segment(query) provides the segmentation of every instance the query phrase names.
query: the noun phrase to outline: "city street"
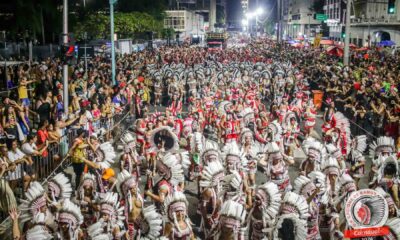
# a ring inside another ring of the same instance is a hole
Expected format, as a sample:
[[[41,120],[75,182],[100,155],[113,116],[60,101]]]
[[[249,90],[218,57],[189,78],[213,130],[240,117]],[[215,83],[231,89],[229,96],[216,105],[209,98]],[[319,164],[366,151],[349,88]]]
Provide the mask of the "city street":
[[[114,0],[104,1],[72,0],[17,0],[0,2],[0,240],[227,240],[332,240],[353,239],[400,240],[400,0],[373,1],[337,0]]]

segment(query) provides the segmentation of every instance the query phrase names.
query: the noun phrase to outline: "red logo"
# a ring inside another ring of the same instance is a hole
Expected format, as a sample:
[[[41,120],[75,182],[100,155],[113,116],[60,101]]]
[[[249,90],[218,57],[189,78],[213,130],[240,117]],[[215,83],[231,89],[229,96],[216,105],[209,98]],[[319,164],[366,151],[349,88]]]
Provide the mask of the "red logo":
[[[365,228],[349,230],[345,230],[344,235],[347,238],[358,238],[367,237],[384,236],[389,234],[390,232],[389,227],[385,226],[381,227]]]

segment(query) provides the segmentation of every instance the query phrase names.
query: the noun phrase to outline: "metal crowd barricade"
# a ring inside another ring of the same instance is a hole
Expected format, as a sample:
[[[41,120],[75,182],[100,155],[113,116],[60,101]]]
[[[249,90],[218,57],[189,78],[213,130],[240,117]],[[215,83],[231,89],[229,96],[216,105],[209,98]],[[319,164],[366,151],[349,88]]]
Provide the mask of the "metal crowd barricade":
[[[67,153],[63,153],[63,144],[66,144],[68,149],[72,147],[74,140],[77,136],[77,128],[70,128],[62,137],[59,144],[50,144],[47,150],[48,154],[46,157],[40,156],[33,157],[34,164],[33,165],[33,170],[37,176],[37,181],[44,183],[48,181],[52,177],[56,174],[62,171],[72,164],[68,156],[62,156]],[[115,114],[110,118],[104,118],[100,119],[100,127],[105,127],[106,132],[102,133],[105,135],[109,132],[112,131],[121,125],[125,119],[131,115],[130,108],[131,110],[131,106],[127,105],[122,112]],[[15,196],[20,199],[24,198],[23,180],[24,176],[24,171],[21,171],[21,175],[18,182],[18,186],[14,190]],[[0,229],[5,226],[6,222],[10,220],[8,213],[4,213],[0,212]],[[58,156],[62,157],[60,161],[56,161],[54,157],[58,155]],[[113,135],[116,140],[119,137]],[[22,170],[24,167],[22,164],[21,166]],[[12,234],[11,231],[6,234]],[[8,237],[0,239],[8,239],[9,235]]]

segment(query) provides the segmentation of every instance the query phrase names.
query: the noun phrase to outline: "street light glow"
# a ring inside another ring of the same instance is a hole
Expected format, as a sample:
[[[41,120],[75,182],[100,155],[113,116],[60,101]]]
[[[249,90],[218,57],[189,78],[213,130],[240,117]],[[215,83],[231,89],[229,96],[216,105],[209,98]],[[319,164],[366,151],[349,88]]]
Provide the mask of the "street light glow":
[[[264,10],[264,9],[260,7],[260,9],[259,7],[256,11],[256,14],[259,15],[263,14]]]
[[[243,26],[247,26],[248,25],[248,21],[246,19],[242,19],[242,24]]]

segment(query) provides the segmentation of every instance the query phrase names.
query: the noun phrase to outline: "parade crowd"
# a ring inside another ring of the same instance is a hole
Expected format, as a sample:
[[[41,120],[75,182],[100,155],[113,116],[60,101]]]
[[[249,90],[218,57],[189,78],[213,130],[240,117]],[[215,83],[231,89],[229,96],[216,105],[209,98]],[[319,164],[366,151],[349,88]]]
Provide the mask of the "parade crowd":
[[[0,200],[0,209],[10,215],[13,239],[90,239],[95,240],[118,239],[219,239],[223,240],[258,239],[344,239],[343,231],[351,228],[344,217],[345,204],[351,193],[364,188],[374,189],[385,197],[389,211],[387,223],[390,233],[381,239],[400,239],[398,160],[400,156],[399,122],[400,102],[398,91],[400,87],[400,55],[391,55],[378,50],[371,50],[366,57],[353,54],[350,66],[343,66],[340,59],[327,55],[320,49],[298,49],[267,39],[261,38],[247,45],[210,52],[203,48],[182,46],[162,47],[156,51],[144,51],[117,58],[116,86],[110,80],[111,67],[107,58],[99,56],[89,61],[87,73],[82,62],[69,68],[69,106],[63,106],[62,63],[57,59],[48,59],[42,62],[7,67],[6,76],[10,94],[2,100],[0,138],[0,188],[3,194]],[[123,112],[134,116],[118,139],[111,130],[114,116]],[[70,159],[73,174],[62,170],[43,183],[46,164],[58,165],[64,159]],[[381,215],[384,209],[361,206],[360,222],[370,221],[371,216]],[[21,201],[14,196],[19,188],[24,193]],[[66,142],[65,135],[74,130],[74,138]],[[48,150],[52,146],[58,146],[57,156]],[[196,202],[188,201],[188,195],[196,196]]]

